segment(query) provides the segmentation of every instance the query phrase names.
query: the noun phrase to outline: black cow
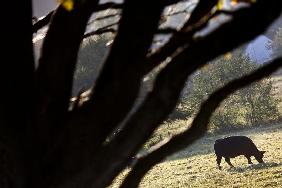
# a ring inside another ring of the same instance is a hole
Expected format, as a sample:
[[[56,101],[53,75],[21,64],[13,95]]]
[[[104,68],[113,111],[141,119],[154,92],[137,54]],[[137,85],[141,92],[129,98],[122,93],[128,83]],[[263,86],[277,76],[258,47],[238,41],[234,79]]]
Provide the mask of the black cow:
[[[266,151],[259,151],[256,146],[252,141],[251,139],[245,136],[231,136],[225,138],[216,140],[214,146],[215,153],[217,157],[216,161],[217,161],[218,168],[221,169],[220,165],[222,157],[224,157],[226,162],[232,167],[235,167],[230,163],[230,158],[233,158],[240,155],[244,155],[248,160],[248,163],[252,165],[251,156],[254,156],[256,160],[260,163],[264,163],[263,159],[263,155]]]

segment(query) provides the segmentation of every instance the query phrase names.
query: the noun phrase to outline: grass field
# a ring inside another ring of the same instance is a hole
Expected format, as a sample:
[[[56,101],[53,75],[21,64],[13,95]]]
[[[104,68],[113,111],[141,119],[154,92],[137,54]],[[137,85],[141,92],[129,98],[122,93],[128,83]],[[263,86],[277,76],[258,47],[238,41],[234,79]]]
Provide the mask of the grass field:
[[[260,128],[225,134],[213,136],[207,136],[199,140],[191,146],[169,157],[163,162],[157,165],[145,176],[140,185],[141,188],[167,188],[206,187],[212,188],[223,187],[231,187],[229,188],[242,187],[246,188],[269,187],[282,188],[282,124],[265,128]],[[231,169],[223,159],[222,164],[223,170],[218,170],[216,166],[215,157],[213,150],[213,144],[216,139],[229,135],[246,135],[251,138],[260,150],[266,150],[265,156],[264,158],[265,164],[259,164],[252,157],[253,165],[247,165],[247,159],[241,156],[230,160],[236,168]],[[123,176],[122,174],[111,187],[117,187]]]
[[[189,147],[169,157],[163,162],[157,165],[145,176],[140,185],[140,188],[187,188],[191,187],[210,188],[217,188],[221,187],[228,188],[260,188],[265,187],[282,188],[282,122],[281,124],[270,126],[266,125],[262,127],[222,134],[209,135],[202,138]],[[264,158],[265,164],[259,164],[252,156],[253,165],[247,164],[247,159],[242,156],[231,159],[232,164],[236,167],[231,169],[226,162],[222,160],[222,170],[218,170],[216,163],[216,158],[213,149],[214,140],[231,135],[244,135],[248,136],[252,139],[259,149],[267,151]],[[185,130],[192,120],[191,118],[183,120],[178,120],[171,122],[167,122],[156,131],[152,140],[145,144],[145,148],[149,147],[166,137],[176,134]],[[276,98],[281,100],[278,106],[280,113],[282,113],[282,75],[273,77]],[[110,187],[117,188],[127,172],[123,172],[114,182]]]

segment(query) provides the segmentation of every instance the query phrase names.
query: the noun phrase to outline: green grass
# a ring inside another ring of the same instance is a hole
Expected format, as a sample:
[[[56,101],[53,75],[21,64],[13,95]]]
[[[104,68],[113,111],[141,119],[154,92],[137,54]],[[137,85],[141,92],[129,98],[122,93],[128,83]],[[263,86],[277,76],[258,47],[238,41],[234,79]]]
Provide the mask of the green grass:
[[[211,188],[224,187],[233,188],[238,187],[251,187],[282,187],[282,124],[275,126],[253,129],[237,132],[204,137],[189,147],[169,157],[163,162],[157,165],[145,176],[140,185],[141,188],[174,188],[199,187],[203,188],[207,187]],[[264,158],[265,164],[259,164],[252,157],[253,165],[248,165],[246,159],[241,156],[230,160],[236,168],[232,169],[223,161],[222,162],[223,170],[218,170],[216,166],[215,157],[213,150],[213,144],[216,139],[229,135],[246,135],[250,137],[260,150],[266,150],[265,156]],[[125,172],[119,176],[111,187],[117,187],[124,177]]]

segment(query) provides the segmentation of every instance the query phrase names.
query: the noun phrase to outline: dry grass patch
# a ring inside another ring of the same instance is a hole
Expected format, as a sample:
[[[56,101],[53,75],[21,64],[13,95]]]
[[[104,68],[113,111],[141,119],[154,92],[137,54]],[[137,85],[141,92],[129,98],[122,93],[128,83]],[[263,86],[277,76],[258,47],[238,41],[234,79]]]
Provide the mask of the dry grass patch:
[[[230,160],[236,168],[231,169],[223,159],[222,164],[223,170],[218,170],[216,166],[215,157],[213,150],[213,142],[217,139],[228,135],[224,135],[208,136],[199,140],[191,146],[167,158],[167,160],[157,165],[145,176],[140,185],[141,188],[174,188],[199,187],[203,188],[207,187],[212,188],[222,187],[231,188],[240,187],[249,188],[270,187],[282,187],[282,125],[271,127],[238,132],[229,135],[245,135],[250,137],[255,143],[260,150],[266,150],[264,161],[267,163],[263,164],[259,164],[252,157],[253,165],[247,165],[247,159],[241,156]],[[111,187],[117,187],[127,172],[125,172],[117,178]]]

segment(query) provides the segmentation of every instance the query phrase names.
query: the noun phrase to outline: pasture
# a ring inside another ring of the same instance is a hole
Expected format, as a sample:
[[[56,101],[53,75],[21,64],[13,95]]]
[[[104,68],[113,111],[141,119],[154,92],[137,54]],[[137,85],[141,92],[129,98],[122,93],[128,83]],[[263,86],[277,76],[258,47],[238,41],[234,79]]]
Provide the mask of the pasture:
[[[174,188],[199,187],[203,188],[207,187],[211,188],[215,187],[224,187],[229,188],[242,187],[246,188],[250,187],[282,187],[282,124],[261,128],[255,128],[247,130],[225,134],[212,135],[204,137],[185,149],[169,157],[163,162],[157,165],[145,176],[140,185],[141,188]],[[264,158],[265,164],[259,164],[252,156],[253,165],[247,164],[247,159],[242,156],[231,159],[231,161],[235,168],[231,169],[223,159],[222,164],[223,170],[218,170],[216,166],[216,158],[213,149],[213,144],[216,139],[229,135],[245,135],[250,137],[260,150],[266,150],[265,156]],[[111,187],[118,187],[119,183],[126,173],[124,171],[115,181]]]

